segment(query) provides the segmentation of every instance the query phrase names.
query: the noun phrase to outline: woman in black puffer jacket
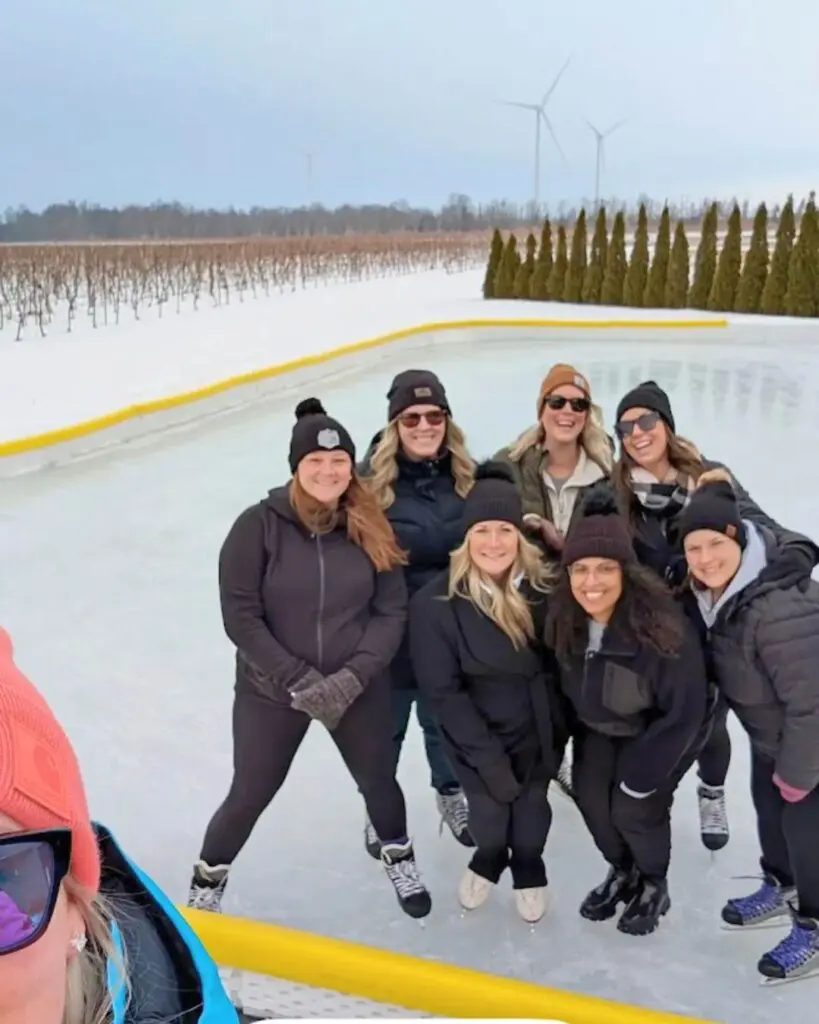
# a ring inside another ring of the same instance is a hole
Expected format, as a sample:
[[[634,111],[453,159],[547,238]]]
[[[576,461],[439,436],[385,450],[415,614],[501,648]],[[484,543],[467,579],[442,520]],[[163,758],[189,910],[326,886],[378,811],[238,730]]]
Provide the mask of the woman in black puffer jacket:
[[[626,394],[617,406],[615,432],[622,448],[611,475],[629,515],[634,536],[635,551],[640,562],[653,570],[674,589],[681,584],[686,574],[685,559],[678,533],[679,519],[701,474],[715,468],[726,469],[720,463],[704,458],[692,443],[678,435],[669,397],[655,381],[644,381]],[[725,783],[731,759],[731,743],[727,725],[728,707],[721,700],[714,709],[711,731],[698,759],[698,800],[702,843],[710,850],[722,849],[730,839],[725,802]],[[770,518],[755,502],[732,474],[734,487],[743,517],[766,527],[787,543],[787,556],[797,568],[810,573],[819,560],[819,548],[806,537],[786,530]]]
[[[400,545],[409,558],[404,572],[410,596],[449,566],[449,553],[463,541],[463,503],[474,482],[474,463],[466,450],[464,435],[453,420],[445,388],[434,372],[408,369],[395,377],[388,391],[388,426],[376,436],[359,470],[392,525]],[[439,813],[455,838],[465,846],[473,845],[467,829],[467,810],[463,792],[446,755],[436,720],[414,675],[406,636],[391,666],[393,688],[395,763],[397,767],[413,704],[423,733],[425,749]],[[377,839],[368,820],[365,829],[365,841],[369,854],[378,857]]]

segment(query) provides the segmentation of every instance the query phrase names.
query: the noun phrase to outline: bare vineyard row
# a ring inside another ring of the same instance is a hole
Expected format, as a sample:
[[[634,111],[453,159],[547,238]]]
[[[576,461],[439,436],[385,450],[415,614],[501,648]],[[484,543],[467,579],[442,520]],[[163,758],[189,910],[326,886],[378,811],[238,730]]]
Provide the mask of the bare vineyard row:
[[[483,231],[478,233],[363,235],[168,242],[19,245],[0,248],[0,331],[16,328],[15,340],[20,340],[27,325],[33,323],[43,337],[52,324],[62,322],[68,333],[79,315],[87,315],[94,328],[119,323],[124,313],[138,320],[149,311],[159,317],[189,304],[195,311],[203,301],[215,307],[287,291],[442,269],[452,274],[483,265],[489,235]]]

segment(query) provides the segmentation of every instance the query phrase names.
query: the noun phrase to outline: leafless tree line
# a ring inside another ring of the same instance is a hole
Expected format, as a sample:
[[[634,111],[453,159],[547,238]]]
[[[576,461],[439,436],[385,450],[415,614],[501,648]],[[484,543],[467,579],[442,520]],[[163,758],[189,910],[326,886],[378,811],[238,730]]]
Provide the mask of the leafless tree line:
[[[0,246],[0,331],[16,327],[15,341],[21,339],[26,325],[33,321],[42,337],[57,318],[65,317],[65,329],[70,332],[79,315],[89,317],[93,328],[120,323],[124,314],[138,320],[149,313],[158,317],[181,310],[184,303],[198,310],[203,302],[217,307],[275,293],[440,269],[455,273],[483,265],[489,235],[481,231],[471,233],[393,234],[243,239],[148,243],[58,244]]]
[[[573,223],[581,207],[593,211],[594,200],[586,198],[576,206],[564,202],[545,204],[537,211],[531,203],[523,205],[500,200],[480,205],[464,194],[453,194],[439,210],[415,207],[401,200],[388,205],[345,205],[332,209],[318,205],[297,209],[255,207],[248,210],[202,210],[176,203],[111,208],[85,203],[54,204],[37,213],[22,207],[7,210],[0,220],[0,243],[12,244],[58,242],[236,238],[409,233],[456,233],[503,229],[520,229],[540,222],[547,215],[555,222]],[[641,195],[633,201],[614,196],[605,199],[605,206],[612,214],[623,208],[627,215],[627,226],[633,226],[640,203],[645,202],[651,224],[658,220],[664,201]],[[683,198],[669,203],[672,219],[685,221],[687,227],[698,225],[712,200]],[[721,221],[728,218],[734,199],[719,204]],[[747,227],[753,218],[751,203],[740,204]],[[779,206],[769,207],[772,224],[778,220]]]

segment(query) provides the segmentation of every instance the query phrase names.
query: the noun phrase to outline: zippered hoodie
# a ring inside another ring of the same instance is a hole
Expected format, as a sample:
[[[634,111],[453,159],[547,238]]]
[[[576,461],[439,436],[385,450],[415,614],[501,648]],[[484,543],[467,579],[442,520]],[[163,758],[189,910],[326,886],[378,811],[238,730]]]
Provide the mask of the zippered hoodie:
[[[344,521],[328,534],[313,534],[303,525],[290,503],[287,485],[270,491],[267,498],[245,510],[232,526],[219,554],[219,581],[224,629],[237,648],[237,686],[249,685],[269,698],[290,704],[289,688],[313,669],[326,676],[346,667],[366,686],[384,675],[401,642],[407,618],[407,591],[402,567],[378,573],[364,550],[349,539]]]
[[[694,603],[706,627],[711,666],[719,688],[747,732],[755,751],[772,762],[778,775],[791,786],[812,791],[819,783],[819,583],[810,579],[809,568],[796,569],[787,547],[764,526],[742,519],[748,536],[738,572],[716,602],[709,592],[692,586]]]

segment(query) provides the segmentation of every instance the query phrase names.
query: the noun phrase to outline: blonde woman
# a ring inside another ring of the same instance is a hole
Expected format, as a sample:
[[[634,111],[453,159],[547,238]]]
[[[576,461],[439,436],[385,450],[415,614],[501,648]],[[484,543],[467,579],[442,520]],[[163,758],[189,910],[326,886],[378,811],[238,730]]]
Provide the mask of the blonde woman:
[[[42,696],[14,664],[10,636],[0,628],[0,1024],[153,1024],[158,1021],[238,1024],[239,1018],[221,983],[216,966],[166,896],[122,852],[109,832],[91,821],[80,771],[71,744]]]
[[[536,405],[537,422],[495,456],[512,470],[522,500],[525,528],[543,547],[548,557],[558,559],[566,535],[579,507],[579,501],[589,488],[611,472],[613,457],[613,445],[604,428],[601,408],[593,404],[591,388],[586,376],[569,364],[554,364],[541,382]],[[570,753],[568,749],[555,782],[566,797],[572,798]]]
[[[565,732],[553,662],[539,640],[545,621],[548,574],[537,547],[524,537],[521,500],[510,474],[502,465],[489,463],[479,467],[475,484],[466,501],[464,516],[465,541],[451,554],[450,568],[419,590],[410,603],[410,650],[415,673],[436,715],[450,759],[466,794],[469,810],[469,829],[477,847],[459,886],[459,898],[465,910],[474,910],[483,904],[507,867],[511,872],[518,914],[533,924],[545,913],[547,881],[543,855],[552,819],[546,788],[556,769]]]
[[[408,560],[404,573],[410,596],[449,565],[449,553],[461,542],[463,503],[474,481],[474,463],[467,450],[464,435],[453,419],[445,388],[435,373],[425,370],[407,370],[394,377],[388,392],[387,426],[377,435],[359,470],[387,517]],[[467,827],[467,808],[461,787],[446,755],[435,718],[414,674],[405,637],[391,666],[394,723],[393,728],[394,763],[397,768],[413,705],[422,731],[431,782],[441,820],[463,846],[473,846]],[[365,844],[372,857],[378,857],[378,840],[368,818],[365,827]]]

